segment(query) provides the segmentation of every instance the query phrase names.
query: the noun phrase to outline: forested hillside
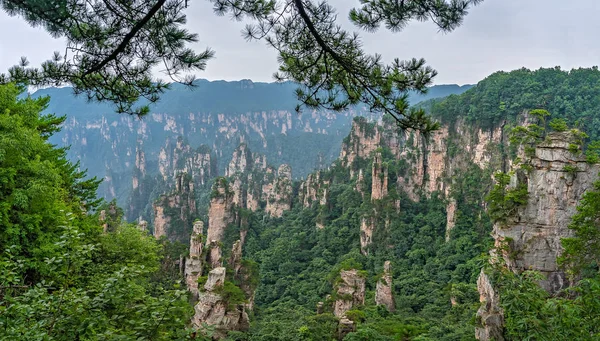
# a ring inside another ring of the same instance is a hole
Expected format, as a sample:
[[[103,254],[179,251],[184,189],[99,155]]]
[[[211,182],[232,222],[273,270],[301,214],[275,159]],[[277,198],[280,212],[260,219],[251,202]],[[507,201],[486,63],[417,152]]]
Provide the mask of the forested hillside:
[[[229,151],[195,143],[181,134],[219,121],[219,116],[192,115],[196,125],[183,125],[166,114],[149,115],[144,142],[137,141],[122,153],[130,158],[132,194],[126,209],[147,214],[135,224],[115,202],[96,201],[97,183],[67,161],[67,151],[50,144],[61,125],[80,140],[92,139],[60,117],[41,115],[49,99],[18,98],[17,86],[0,86],[0,164],[0,246],[6,250],[0,257],[0,340],[141,339],[166,340],[206,339],[245,340],[376,340],[594,340],[600,333],[598,226],[600,131],[596,123],[600,110],[593,95],[600,92],[600,72],[595,68],[568,71],[545,69],[495,73],[464,93],[422,103],[441,128],[429,134],[399,128],[392,118],[348,117],[349,133],[341,137],[332,162],[299,178],[291,159],[304,160],[297,154],[265,153],[265,147],[245,139],[222,139]],[[174,137],[159,145],[155,162],[141,146],[153,142],[161,127]],[[115,132],[125,121],[100,118],[96,133]],[[256,119],[271,127],[276,114],[235,116]],[[125,145],[127,140],[109,134],[101,138]],[[298,150],[317,146],[295,142]]]
[[[59,146],[70,146],[67,155],[73,162],[80,161],[82,169],[89,169],[89,174],[104,180],[99,186],[99,196],[109,200],[116,198],[130,220],[140,217],[150,221],[151,208],[148,204],[173,184],[164,182],[180,167],[174,162],[173,149],[178,148],[178,137],[194,151],[201,147],[203,155],[208,150],[212,151],[213,170],[206,178],[222,175],[234,149],[242,142],[247,143],[254,151],[264,154],[277,165],[287,163],[293,167],[295,179],[303,177],[315,169],[326,167],[336,158],[342,138],[349,132],[352,117],[359,115],[374,117],[361,107],[339,113],[307,110],[297,114],[294,109],[298,102],[294,94],[297,85],[290,83],[255,83],[249,80],[233,82],[198,80],[192,89],[175,83],[151,109],[151,113],[142,119],[126,115],[115,115],[112,107],[106,104],[89,103],[82,97],[75,97],[70,88],[52,88],[39,90],[33,94],[33,98],[48,95],[52,97],[45,112],[67,117],[61,129],[49,140]],[[411,94],[409,100],[413,102],[465,92],[471,86],[441,85],[432,87],[427,94]],[[159,187],[155,190],[141,193],[135,182],[146,176],[147,188]]]
[[[537,102],[521,102],[525,97],[538,99],[545,93],[563,95],[565,107],[573,105],[590,84],[597,84],[600,75],[596,69],[566,71],[541,69],[537,71],[520,70],[492,75],[464,94],[428,104],[432,115],[442,119],[442,128],[429,137],[397,130],[389,119],[379,124],[356,118],[351,133],[344,140],[339,158],[331,167],[313,174],[286,190],[273,192],[284,212],[274,215],[267,202],[249,205],[254,183],[243,180],[260,176],[262,168],[237,168],[226,181],[220,183],[220,192],[231,194],[213,198],[209,207],[222,207],[228,218],[223,221],[221,212],[202,218],[210,224],[219,221],[220,236],[214,241],[215,229],[207,227],[206,261],[199,269],[211,279],[214,267],[237,268],[231,257],[241,241],[245,261],[258,267],[257,291],[246,292],[250,324],[246,332],[235,331],[228,333],[231,340],[400,340],[473,340],[477,326],[490,329],[498,312],[481,311],[480,297],[490,298],[488,288],[495,287],[504,312],[501,337],[511,340],[522,340],[534,334],[541,339],[556,339],[568,335],[596,335],[592,322],[585,322],[586,307],[595,311],[596,305],[561,297],[553,291],[549,293],[530,280],[544,278],[552,287],[567,281],[557,262],[562,237],[574,236],[568,222],[584,192],[593,189],[590,181],[598,178],[598,170],[579,156],[591,139],[582,134],[574,140],[564,134],[576,123],[581,130],[595,134],[593,120],[575,120],[583,115],[596,116],[599,108],[587,108],[584,114],[572,116],[572,111],[557,111],[541,121],[526,112],[548,112]],[[489,268],[489,251],[499,244],[501,234],[508,242],[506,260],[513,271],[525,274],[517,279],[496,268],[492,280],[479,272]],[[524,228],[544,226],[542,230],[520,240],[509,229],[504,232],[499,219],[517,220],[521,214]],[[538,157],[527,161],[517,141],[521,123],[526,125],[527,136],[550,142],[527,144]],[[196,316],[214,319],[214,315],[202,315],[212,291],[204,291],[201,283]],[[508,178],[525,185],[512,192],[501,179],[497,185],[493,175],[500,171],[508,172]],[[555,290],[580,290],[589,299],[595,291],[593,282],[583,282],[582,287],[570,288],[561,284]],[[522,84],[552,74],[557,82],[547,80],[543,87],[522,88]],[[496,102],[503,115],[494,121],[489,111],[479,108]],[[576,168],[546,158],[563,154]],[[539,192],[563,192],[569,199],[552,201],[552,195]],[[228,274],[226,278],[243,287],[244,279]],[[544,223],[528,222],[529,216],[551,219]],[[585,329],[577,334],[568,326],[577,323]],[[218,243],[219,257],[215,266],[213,251]],[[491,340],[490,335],[480,330],[477,337]],[[582,91],[564,84],[579,84],[585,87]],[[555,318],[552,314],[563,308],[573,310],[561,313]],[[217,328],[240,328],[216,323]],[[526,270],[538,270],[537,275],[530,275]]]

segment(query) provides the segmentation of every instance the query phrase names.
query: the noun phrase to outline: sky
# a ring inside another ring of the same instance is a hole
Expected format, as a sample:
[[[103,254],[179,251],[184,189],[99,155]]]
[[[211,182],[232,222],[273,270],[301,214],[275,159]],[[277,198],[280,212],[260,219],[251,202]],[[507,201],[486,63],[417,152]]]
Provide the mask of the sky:
[[[440,33],[432,22],[414,22],[401,32],[393,33],[382,29],[374,33],[360,32],[367,52],[383,54],[384,60],[407,59],[415,57],[423,58],[439,72],[434,84],[474,84],[496,71],[508,71],[524,67],[532,69],[559,66],[565,69],[598,65],[600,54],[600,20],[596,20],[600,12],[600,0],[485,0],[482,4],[472,9],[461,27],[450,33]],[[195,74],[199,78],[214,80],[230,80],[251,79],[255,81],[271,82],[278,66],[275,52],[262,41],[248,42],[240,35],[245,23],[232,21],[227,17],[218,17],[213,13],[211,3],[206,0],[189,0],[188,14],[188,29],[199,34],[200,41],[194,45],[199,51],[209,47],[216,51],[216,58],[210,60],[206,70]],[[18,62],[21,56],[27,56],[33,65],[37,65],[51,56],[53,52],[64,50],[64,42],[50,37],[43,29],[29,27],[23,19],[10,17],[0,10],[0,73]],[[329,0],[339,11],[340,22],[345,27],[355,30],[346,19],[349,9],[359,4],[359,0]]]

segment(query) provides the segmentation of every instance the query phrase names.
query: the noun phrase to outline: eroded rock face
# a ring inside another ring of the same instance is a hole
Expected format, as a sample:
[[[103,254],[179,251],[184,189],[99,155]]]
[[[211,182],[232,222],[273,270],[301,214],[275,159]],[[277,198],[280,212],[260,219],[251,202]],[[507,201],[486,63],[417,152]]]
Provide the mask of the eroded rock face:
[[[227,225],[233,222],[234,216],[232,211],[233,205],[233,193],[230,188],[229,184],[225,178],[218,178],[213,187],[213,195],[210,202],[208,217],[209,223],[208,221],[207,239],[206,241],[207,245],[212,242],[220,242],[222,239]]]
[[[321,179],[321,172],[317,171],[308,175],[306,180],[300,184],[299,194],[300,200],[306,208],[310,207],[314,202],[318,202],[320,206],[327,204],[327,189],[329,185],[329,181]]]
[[[185,229],[186,226],[191,226],[192,220],[196,213],[196,207],[194,191],[194,185],[190,176],[186,173],[180,173],[176,176],[175,183],[175,189],[170,193],[162,196],[153,204],[154,216],[153,222],[154,230],[154,235],[157,239],[163,236],[165,236],[171,240],[182,240],[183,236],[173,229],[173,224],[179,225],[180,229]]]
[[[537,271],[544,275],[544,279],[539,282],[540,286],[551,294],[555,294],[570,285],[563,270],[556,263],[563,250],[560,239],[572,236],[572,232],[568,227],[572,217],[576,212],[576,208],[583,195],[599,177],[600,165],[589,165],[583,157],[574,154],[569,151],[569,146],[574,142],[572,132],[549,133],[545,141],[537,146],[534,157],[530,159],[531,171],[517,170],[511,180],[511,186],[526,185],[528,193],[527,203],[505,222],[495,223],[492,234],[495,240],[496,249],[491,251],[494,257],[503,257],[505,266],[518,273],[528,270]],[[489,277],[482,271],[478,279],[478,289],[482,305],[477,313],[478,321],[476,336],[480,340],[503,340],[502,330],[504,322],[500,303],[501,297],[495,290]]]
[[[562,252],[561,238],[571,237],[572,232],[568,227],[577,205],[584,194],[598,178],[600,166],[588,164],[583,157],[572,154],[567,148],[573,141],[570,131],[560,133],[550,133],[544,143],[539,144],[531,161],[533,168],[530,172],[518,172],[519,176],[513,177],[513,183],[525,183],[529,192],[527,204],[518,210],[517,214],[505,224],[495,224],[493,234],[497,246],[507,242],[508,251],[503,253],[504,260],[511,270],[519,272],[526,270],[540,271],[547,279],[540,282],[541,286],[551,293],[555,293],[569,285],[564,272],[557,266],[557,258]]]
[[[382,155],[378,151],[375,155],[372,166],[372,187],[371,200],[380,200],[387,196],[388,190],[388,171],[387,166],[383,165]]]
[[[383,276],[379,279],[377,283],[375,297],[375,301],[377,305],[383,305],[391,312],[395,312],[395,304],[393,295],[392,290],[392,285],[391,264],[389,260],[384,263],[384,272]]]
[[[203,243],[202,236],[204,225],[202,221],[196,221],[194,225],[190,240],[189,255],[186,259],[185,264],[185,277],[188,290],[193,294],[194,298],[197,298],[199,293],[198,286],[198,279],[202,274],[202,265],[203,267],[202,256]]]
[[[475,336],[477,340],[486,341],[503,341],[504,339],[503,335],[504,317],[502,308],[500,306],[499,298],[492,285],[489,278],[482,269],[477,281],[477,287],[480,294],[480,301],[482,305],[477,312],[477,322]]]
[[[171,218],[165,215],[164,211],[164,207],[161,205],[153,204],[154,214],[154,234],[153,232],[154,237],[158,239],[166,235],[166,228],[170,223]]]
[[[252,154],[245,143],[241,144],[234,150],[232,158],[225,172],[225,176],[230,177],[238,173],[244,173],[252,167],[253,163]]]
[[[359,270],[343,270],[340,272],[341,280],[336,289],[337,296],[334,307],[334,316],[342,318],[346,312],[357,306],[364,304],[365,294],[365,287],[366,279],[357,271]]]
[[[228,266],[232,268],[233,269],[234,277],[238,275],[242,266],[242,243],[240,239],[233,244],[232,249],[231,255],[228,264]]]
[[[281,217],[283,213],[291,208],[292,194],[292,171],[290,165],[282,164],[277,171],[277,177],[274,185],[271,189],[270,193],[266,193],[267,197],[267,204],[265,209],[268,214],[274,217]]]
[[[380,146],[380,140],[381,136],[378,127],[375,123],[368,124],[364,118],[358,122],[354,119],[349,138],[346,144],[344,143],[341,151],[340,158],[345,166],[352,164],[357,157],[366,158]]]
[[[211,270],[223,266],[222,251],[220,244],[220,242],[213,240],[207,245],[208,251],[207,261],[210,266]]]
[[[375,219],[371,217],[363,217],[361,220],[360,233],[360,237],[361,253],[364,255],[368,255],[368,246],[372,243],[372,239],[375,228]]]
[[[222,296],[218,293],[225,281],[226,269],[221,266],[210,271],[208,278],[203,291],[199,293],[198,303],[194,307],[195,313],[192,319],[192,324],[197,328],[202,330],[204,324],[214,327],[213,339],[221,339],[226,337],[227,331],[234,330],[247,330],[249,326],[249,321],[244,304],[237,304],[233,305],[226,302]]]

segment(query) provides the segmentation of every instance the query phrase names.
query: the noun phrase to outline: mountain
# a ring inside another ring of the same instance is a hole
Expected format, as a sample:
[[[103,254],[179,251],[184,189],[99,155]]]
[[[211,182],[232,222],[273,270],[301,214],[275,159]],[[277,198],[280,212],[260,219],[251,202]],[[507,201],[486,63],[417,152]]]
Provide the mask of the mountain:
[[[338,146],[349,130],[352,117],[357,115],[372,116],[365,109],[357,108],[340,113],[307,110],[298,114],[293,110],[297,102],[294,93],[296,85],[289,83],[255,83],[249,80],[233,82],[198,80],[192,89],[176,83],[152,108],[152,113],[142,119],[114,113],[108,104],[89,103],[82,97],[74,97],[69,88],[49,88],[36,91],[31,97],[50,96],[51,100],[45,112],[66,115],[67,119],[61,131],[52,137],[51,142],[59,146],[70,146],[68,153],[69,159],[80,162],[81,169],[87,169],[89,175],[104,179],[98,194],[108,200],[115,198],[125,207],[128,219],[143,218],[150,219],[152,199],[174,186],[173,175],[186,167],[182,157],[179,165],[173,161],[174,150],[187,150],[188,160],[198,151],[207,157],[209,170],[202,176],[201,185],[208,179],[223,173],[233,151],[240,143],[245,143],[254,151],[264,154],[277,165],[285,163],[291,165],[296,179],[303,177],[315,169],[326,167],[336,158]],[[414,102],[448,94],[465,92],[470,86],[445,85],[432,87],[428,94],[411,94],[410,100]]]
[[[185,265],[186,282],[195,299],[194,325],[211,324],[218,338],[258,340],[400,340],[485,340],[522,339],[535,334],[541,339],[560,339],[560,335],[590,335],[595,325],[584,322],[596,306],[566,294],[575,289],[587,299],[595,296],[594,282],[584,281],[580,287],[560,265],[563,238],[577,236],[568,225],[586,193],[594,189],[599,178],[600,166],[594,163],[586,135],[597,137],[600,131],[595,123],[600,107],[590,94],[600,94],[600,73],[594,68],[565,71],[557,69],[521,70],[493,74],[465,93],[422,104],[441,124],[441,129],[427,136],[415,131],[400,131],[389,119],[374,120],[364,117],[353,117],[350,133],[342,140],[337,159],[328,167],[311,173],[304,179],[293,181],[289,165],[269,166],[269,159],[242,143],[233,152],[224,177],[215,179],[204,211],[183,219],[180,212],[188,212],[189,186],[178,187],[154,205],[155,217],[171,210],[172,221],[149,230],[157,236],[177,238],[168,231],[184,231],[184,237],[190,236],[190,252]],[[550,326],[536,329],[526,322],[535,314],[536,324]],[[585,325],[582,332],[568,326]],[[183,220],[198,219],[193,226]]]

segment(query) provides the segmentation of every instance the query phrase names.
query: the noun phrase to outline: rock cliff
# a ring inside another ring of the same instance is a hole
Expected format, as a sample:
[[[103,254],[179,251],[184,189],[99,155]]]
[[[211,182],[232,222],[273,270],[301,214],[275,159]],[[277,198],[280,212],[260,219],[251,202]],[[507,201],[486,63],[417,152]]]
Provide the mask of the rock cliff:
[[[495,223],[492,234],[495,241],[495,248],[492,252],[492,261],[497,261],[499,256],[504,261],[500,263],[517,274],[527,270],[537,271],[545,277],[538,284],[552,295],[558,293],[570,285],[565,272],[557,265],[557,259],[562,253],[561,239],[572,236],[572,232],[568,227],[572,217],[577,212],[576,208],[583,195],[599,177],[600,165],[591,165],[576,151],[572,150],[572,146],[576,145],[576,138],[571,131],[549,133],[544,140],[536,146],[534,155],[530,157],[521,155],[528,166],[515,169],[511,179],[510,188],[525,187],[527,191],[527,201],[505,220]],[[477,313],[478,321],[476,336],[478,340],[502,340],[503,312],[500,306],[501,296],[494,288],[488,275],[482,271],[478,280],[478,288],[482,305]]]
[[[195,199],[194,184],[187,173],[180,173],[176,175],[175,188],[171,193],[162,196],[153,204],[154,216],[153,222],[154,229],[153,234],[157,239],[164,236],[171,240],[185,240],[192,222],[197,212]]]
[[[199,294],[198,303],[194,306],[195,313],[192,320],[192,324],[198,329],[203,330],[205,324],[214,328],[213,339],[221,339],[226,337],[228,331],[237,330],[247,330],[249,326],[249,319],[244,304],[228,302],[226,298],[221,294],[224,289],[226,281],[226,269],[223,267],[219,267],[210,271],[206,282]]]
[[[203,235],[204,225],[202,221],[196,221],[194,224],[192,233],[190,237],[189,254],[185,262],[185,271],[184,273],[187,287],[195,299],[197,299],[199,294],[198,287],[198,278],[202,275],[203,265]]]
[[[547,278],[539,284],[550,293],[555,293],[569,285],[564,272],[558,267],[557,258],[562,252],[561,239],[573,235],[568,227],[577,205],[584,194],[598,178],[600,166],[587,164],[585,158],[569,150],[575,142],[571,132],[548,133],[545,141],[538,145],[530,162],[531,167],[529,171],[519,170],[512,176],[512,186],[527,185],[527,204],[517,210],[516,214],[512,215],[507,222],[495,224],[493,234],[497,247],[505,243],[508,249],[500,253],[509,269],[518,272],[529,270],[539,271]]]
[[[383,305],[391,312],[395,312],[395,303],[393,295],[392,277],[391,270],[391,264],[389,260],[384,263],[384,272],[381,278],[377,282],[375,294],[375,301],[377,305]]]
[[[250,151],[246,144],[241,144],[235,150],[231,161],[227,169],[226,174],[232,185],[231,189],[233,193],[233,202],[237,207],[254,211],[263,208],[270,216],[277,217],[281,217],[283,213],[291,208],[292,200],[292,170],[290,166],[286,164],[282,164],[277,169],[267,164],[267,160],[265,156]]]
[[[357,270],[351,269],[353,270],[340,270],[340,277],[336,289],[336,297],[334,305],[334,315],[337,317],[342,318],[346,312],[356,307],[364,304],[366,280],[363,274],[362,274]]]

